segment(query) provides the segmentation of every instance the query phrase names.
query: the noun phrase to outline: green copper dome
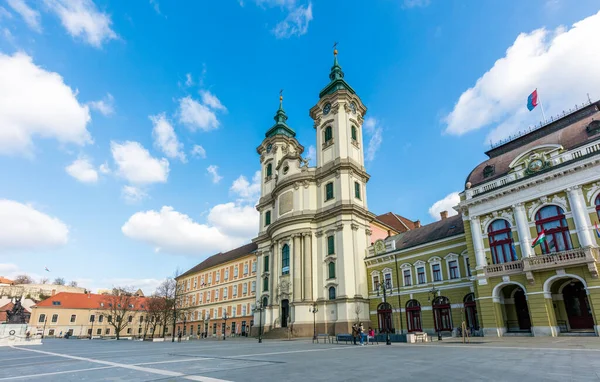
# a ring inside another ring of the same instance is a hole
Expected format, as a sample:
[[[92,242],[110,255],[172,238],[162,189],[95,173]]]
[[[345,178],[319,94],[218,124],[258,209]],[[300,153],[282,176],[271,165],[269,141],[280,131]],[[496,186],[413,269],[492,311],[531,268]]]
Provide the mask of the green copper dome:
[[[354,90],[344,79],[344,74],[341,67],[338,62],[337,57],[337,50],[334,54],[334,63],[331,69],[329,77],[331,81],[319,94],[319,99],[328,94],[334,93],[335,91],[344,89],[348,91],[353,94],[355,94]]]
[[[272,137],[276,135],[283,135],[294,138],[296,134],[286,123],[288,118],[283,108],[282,103],[282,99],[280,99],[280,104],[275,116],[274,115],[275,124],[269,129],[265,135],[267,138]]]

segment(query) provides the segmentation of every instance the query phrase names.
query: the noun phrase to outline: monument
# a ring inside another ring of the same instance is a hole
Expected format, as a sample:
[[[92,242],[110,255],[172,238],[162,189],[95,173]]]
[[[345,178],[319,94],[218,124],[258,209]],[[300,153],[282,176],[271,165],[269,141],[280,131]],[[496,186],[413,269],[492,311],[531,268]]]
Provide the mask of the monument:
[[[28,326],[26,322],[26,317],[27,313],[21,303],[21,298],[16,298],[12,308],[12,309],[6,311],[7,315],[7,322],[0,325],[0,346],[10,346],[17,345],[15,346],[28,345],[41,345],[41,338],[35,338],[31,337],[28,330]]]

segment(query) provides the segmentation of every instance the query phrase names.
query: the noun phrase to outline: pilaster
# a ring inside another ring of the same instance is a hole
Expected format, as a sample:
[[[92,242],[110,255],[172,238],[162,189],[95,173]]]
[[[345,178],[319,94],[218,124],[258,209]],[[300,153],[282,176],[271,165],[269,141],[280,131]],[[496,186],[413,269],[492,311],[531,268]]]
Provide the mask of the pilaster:
[[[530,235],[530,231],[525,208],[523,203],[518,203],[512,206],[514,213],[517,229],[519,236],[519,240],[521,252],[523,258],[533,256],[531,245],[532,241]]]
[[[586,206],[584,197],[580,186],[574,186],[567,189],[567,193],[570,204],[577,233],[581,247],[588,247],[595,244],[590,233],[591,223],[585,207]]]

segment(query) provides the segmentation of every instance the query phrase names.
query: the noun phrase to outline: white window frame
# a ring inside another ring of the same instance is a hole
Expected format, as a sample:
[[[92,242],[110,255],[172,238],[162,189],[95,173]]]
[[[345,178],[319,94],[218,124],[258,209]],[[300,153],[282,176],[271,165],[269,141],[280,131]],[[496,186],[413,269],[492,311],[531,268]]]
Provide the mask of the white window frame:
[[[425,262],[420,260],[420,261],[415,262],[414,266],[415,268],[415,272],[417,284],[414,285],[424,285],[428,283],[428,279],[426,269],[426,264]],[[418,273],[418,269],[423,267],[425,279],[425,283],[423,284],[419,284]]]
[[[244,283],[242,288],[243,290],[242,289],[243,294],[247,294],[248,290],[248,284],[246,283]]]
[[[256,272],[257,268],[257,261],[253,261],[252,264],[252,272]]]
[[[244,275],[247,275],[248,273],[248,263],[245,263],[244,266]]]
[[[239,268],[238,270],[239,266],[237,265],[235,266],[234,267],[234,277],[236,277],[237,278],[239,274]]]
[[[197,287],[197,277],[194,277],[193,282],[193,288],[196,289]]]
[[[192,297],[192,305],[195,305],[196,303],[196,297],[194,294]]]
[[[256,281],[252,281],[251,290],[251,292],[255,292],[256,290]]]
[[[216,289],[215,292],[215,300],[218,300],[219,298],[219,289]]]
[[[374,272],[371,272],[371,276],[372,290],[374,293],[377,289],[377,287],[375,283],[375,277],[377,277],[379,281],[380,284],[381,282],[381,277],[380,272],[376,271],[372,271]]]
[[[246,316],[246,305],[244,305],[246,304],[242,305],[242,316]]]
[[[407,263],[400,265],[401,271],[402,284],[405,288],[406,287],[414,286],[414,279],[412,269],[412,265],[408,263]],[[407,270],[408,270],[410,274],[410,279],[411,283],[410,285],[406,285],[405,279],[404,276],[404,271]]]
[[[199,297],[199,304],[203,303],[203,296],[204,298],[203,292],[200,292]]]
[[[238,285],[233,285],[232,289],[232,293],[233,297],[237,297],[238,287]]]
[[[430,270],[432,277],[431,276],[432,283],[440,282],[444,281],[443,277],[442,260],[440,257],[436,256],[429,259],[428,262],[430,266]],[[440,277],[441,279],[439,281],[435,281],[434,273],[433,269],[433,265],[436,265],[434,264],[438,264],[440,268]]]
[[[208,277],[208,283],[209,285],[212,284],[212,274],[209,274]]]
[[[225,269],[224,279],[225,281],[228,280],[229,276],[229,269]]]
[[[228,287],[224,287],[226,288],[223,288],[223,299],[227,299],[228,295]]]
[[[392,270],[391,268],[384,268],[381,273],[382,273],[383,279],[382,277],[382,282],[385,282],[386,280],[386,275],[390,275],[389,279],[390,281],[390,288],[393,289],[394,287],[393,275]],[[411,281],[412,279],[412,272],[411,274]]]
[[[213,319],[217,319],[217,309],[215,308],[213,308]]]
[[[459,262],[459,255],[454,253],[451,253],[444,257],[444,258],[446,262],[448,280],[458,280],[462,278]],[[450,261],[456,261],[457,267],[458,277],[454,279],[452,277],[451,279],[450,268],[450,264],[449,266]]]
[[[187,279],[186,282],[186,290],[189,290],[190,288],[190,279]]]
[[[203,286],[205,278],[204,279],[204,275],[202,275],[201,278],[201,286]]]
[[[215,281],[215,282],[219,282],[220,280],[220,272],[221,274],[220,270],[216,272]]]
[[[236,317],[236,307],[234,307],[236,306],[232,307],[232,317]]]

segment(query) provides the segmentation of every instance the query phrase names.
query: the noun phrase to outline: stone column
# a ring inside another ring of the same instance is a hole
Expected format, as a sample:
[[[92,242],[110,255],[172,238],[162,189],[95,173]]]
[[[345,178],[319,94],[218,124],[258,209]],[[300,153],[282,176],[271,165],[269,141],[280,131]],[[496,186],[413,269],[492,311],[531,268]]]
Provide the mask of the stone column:
[[[530,235],[530,231],[527,217],[525,208],[523,203],[518,203],[512,206],[516,223],[518,233],[519,237],[519,242],[523,259],[524,258],[534,256],[532,250],[531,246],[532,240]]]
[[[304,233],[304,296],[305,300],[312,301],[313,297],[312,288],[312,232]]]
[[[581,247],[588,247],[594,245],[590,231],[591,224],[589,220],[589,216],[586,210],[584,197],[580,186],[575,186],[567,188],[567,192],[579,240]]]
[[[292,257],[293,261],[290,262],[293,264],[292,272],[293,270],[293,281],[292,285],[293,301],[296,302],[301,300],[301,292],[302,288],[301,277],[301,256],[300,247],[301,235],[292,235],[293,245],[293,253]]]
[[[471,226],[472,236],[476,260],[476,269],[481,269],[487,265],[483,244],[480,222],[479,217],[475,216],[470,216],[470,222]]]

